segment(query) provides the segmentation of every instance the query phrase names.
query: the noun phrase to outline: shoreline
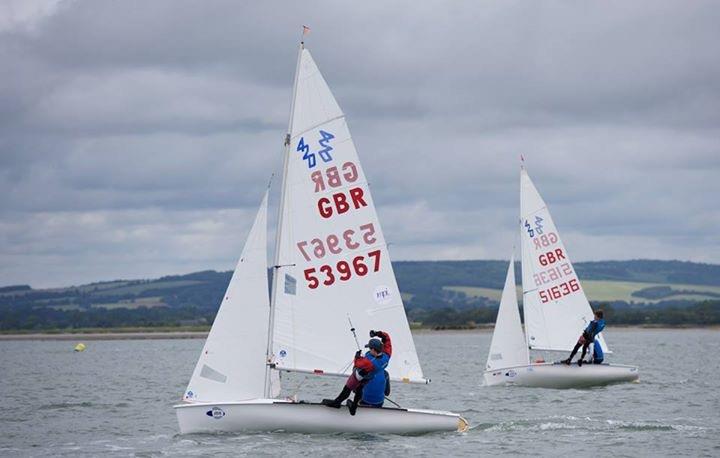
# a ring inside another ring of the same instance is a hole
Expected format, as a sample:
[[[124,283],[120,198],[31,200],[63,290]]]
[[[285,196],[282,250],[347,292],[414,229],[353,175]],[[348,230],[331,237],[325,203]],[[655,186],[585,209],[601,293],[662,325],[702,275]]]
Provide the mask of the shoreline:
[[[108,332],[74,332],[22,333],[10,333],[0,334],[0,341],[87,341],[110,340],[150,340],[173,339],[206,339],[209,331],[191,331],[187,330],[169,331],[138,330],[126,331],[116,329]],[[720,330],[720,326],[647,326],[629,326],[620,325],[611,327],[613,330],[624,331],[678,330]],[[415,334],[458,333],[490,333],[495,328],[491,325],[481,327],[462,329],[451,329],[417,328],[410,331]]]

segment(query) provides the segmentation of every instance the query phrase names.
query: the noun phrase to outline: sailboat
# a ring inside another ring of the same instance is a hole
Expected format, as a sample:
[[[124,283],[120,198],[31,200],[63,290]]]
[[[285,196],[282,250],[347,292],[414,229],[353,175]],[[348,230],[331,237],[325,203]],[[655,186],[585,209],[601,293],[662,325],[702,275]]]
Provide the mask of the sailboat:
[[[629,365],[603,364],[566,365],[561,362],[531,361],[530,350],[570,353],[582,331],[593,318],[592,310],[547,207],[523,166],[521,172],[521,210],[520,227],[522,276],[525,334],[522,328],[518,307],[513,258],[509,265],[484,374],[485,385],[516,385],[552,388],[572,388],[635,381],[639,376],[638,367]],[[602,333],[596,337],[605,354],[610,353]]]
[[[312,433],[355,432],[412,434],[436,431],[465,431],[469,423],[456,413],[395,407],[359,407],[354,417],[345,405],[339,410],[317,403],[280,397],[280,372],[297,372],[322,376],[349,376],[358,342],[355,334],[367,335],[371,329],[380,329],[390,334],[394,350],[387,370],[392,381],[424,384],[428,382],[423,375],[372,197],[343,113],[306,47],[301,43],[298,56],[288,132],[285,141],[279,215],[275,244],[271,298],[268,294],[266,245],[267,197],[266,193],[181,403],[175,407],[181,433],[263,431]],[[343,382],[338,378],[338,391]]]

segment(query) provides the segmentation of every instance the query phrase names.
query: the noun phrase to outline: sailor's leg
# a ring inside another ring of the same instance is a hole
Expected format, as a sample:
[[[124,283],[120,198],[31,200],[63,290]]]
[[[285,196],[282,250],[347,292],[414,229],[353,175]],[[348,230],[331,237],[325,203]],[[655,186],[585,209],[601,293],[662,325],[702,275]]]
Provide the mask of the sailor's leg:
[[[348,403],[348,406],[350,414],[354,416],[356,412],[358,404],[360,403],[362,398],[364,384],[363,386],[362,384],[358,386],[354,392],[355,394],[353,400]]]
[[[583,363],[589,346],[589,342],[585,342],[582,346],[582,351],[581,356],[578,362],[578,364],[580,367]]]
[[[573,349],[568,359],[564,360],[563,362],[567,364],[570,364],[575,355],[577,354],[578,350],[582,344],[579,340],[578,342]]]
[[[589,347],[589,343],[585,343],[582,347],[581,359],[584,360],[585,357],[587,353],[587,351]]]
[[[343,401],[347,399],[350,395],[352,391],[347,385],[345,385],[339,395],[334,399],[323,399],[322,404],[332,407],[337,408],[341,407]]]

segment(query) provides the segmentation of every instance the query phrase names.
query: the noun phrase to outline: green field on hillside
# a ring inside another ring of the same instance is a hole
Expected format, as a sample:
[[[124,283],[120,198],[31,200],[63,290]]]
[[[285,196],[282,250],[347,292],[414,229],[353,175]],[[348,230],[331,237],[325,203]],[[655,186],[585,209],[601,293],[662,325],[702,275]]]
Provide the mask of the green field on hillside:
[[[654,303],[669,299],[676,300],[692,300],[697,301],[718,299],[712,294],[720,294],[720,287],[716,286],[680,284],[672,283],[651,283],[593,280],[587,280],[581,282],[589,300],[598,302],[615,301]],[[677,291],[691,291],[699,293],[711,293],[707,295],[699,294],[674,294],[664,299],[654,299],[632,296],[633,292],[657,286],[665,286]],[[464,293],[469,297],[485,297],[499,302],[502,290],[498,289],[462,286],[447,286],[443,289]],[[518,286],[518,298],[523,294]]]

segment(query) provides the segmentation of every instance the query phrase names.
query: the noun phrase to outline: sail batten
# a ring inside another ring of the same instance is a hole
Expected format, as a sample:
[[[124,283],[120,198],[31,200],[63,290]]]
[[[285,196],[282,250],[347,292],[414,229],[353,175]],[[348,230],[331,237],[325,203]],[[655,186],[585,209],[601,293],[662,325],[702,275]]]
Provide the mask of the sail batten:
[[[317,129],[323,126],[323,125],[331,123],[333,121],[340,119],[344,119],[346,115],[342,114],[341,115],[323,122],[319,124],[312,126],[301,132],[295,133],[291,138],[291,140],[294,140],[303,135],[315,129]]]

